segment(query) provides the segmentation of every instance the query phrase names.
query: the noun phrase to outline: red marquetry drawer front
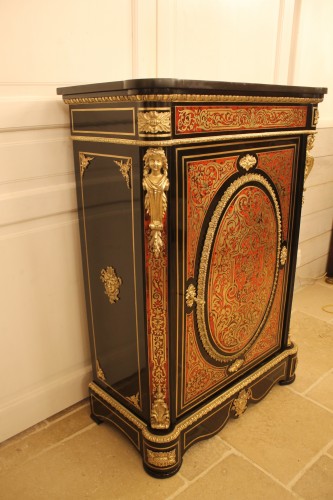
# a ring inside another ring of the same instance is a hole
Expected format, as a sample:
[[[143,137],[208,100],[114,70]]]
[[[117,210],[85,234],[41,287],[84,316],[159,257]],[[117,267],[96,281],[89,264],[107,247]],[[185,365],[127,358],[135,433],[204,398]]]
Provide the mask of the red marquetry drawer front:
[[[251,144],[243,142],[233,146],[211,148],[207,154],[204,147],[187,156],[181,152],[182,160],[183,220],[187,221],[182,243],[183,253],[183,296],[182,308],[183,338],[180,343],[179,356],[181,388],[178,392],[178,415],[183,413],[280,348],[287,279],[289,264],[287,256],[290,249],[289,233],[292,218],[295,181],[298,159],[298,139],[273,142],[265,140]]]
[[[175,111],[175,130],[177,135],[186,134],[203,134],[220,132],[241,131],[288,128],[290,129],[306,127],[307,117],[307,106],[297,105],[255,105],[198,105],[176,106]]]

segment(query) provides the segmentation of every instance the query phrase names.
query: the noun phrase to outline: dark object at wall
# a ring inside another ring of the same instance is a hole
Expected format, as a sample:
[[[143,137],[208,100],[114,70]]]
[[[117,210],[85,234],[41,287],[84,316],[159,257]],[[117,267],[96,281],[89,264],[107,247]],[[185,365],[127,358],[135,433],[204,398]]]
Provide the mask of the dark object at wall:
[[[332,230],[330,242],[329,252],[327,264],[326,273],[326,282],[330,284],[333,284],[333,230]]]

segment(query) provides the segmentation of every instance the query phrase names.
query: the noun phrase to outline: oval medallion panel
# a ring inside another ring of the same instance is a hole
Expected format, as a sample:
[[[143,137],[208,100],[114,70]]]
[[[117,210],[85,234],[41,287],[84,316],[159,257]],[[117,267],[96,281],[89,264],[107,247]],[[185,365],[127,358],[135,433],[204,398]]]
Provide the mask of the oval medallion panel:
[[[258,336],[269,312],[273,300],[278,276],[281,232],[281,220],[279,206],[273,189],[267,180],[259,174],[248,174],[236,180],[226,191],[214,211],[206,236],[199,269],[197,311],[197,316],[199,332],[204,348],[213,359],[224,362],[231,361],[241,355],[251,346]]]

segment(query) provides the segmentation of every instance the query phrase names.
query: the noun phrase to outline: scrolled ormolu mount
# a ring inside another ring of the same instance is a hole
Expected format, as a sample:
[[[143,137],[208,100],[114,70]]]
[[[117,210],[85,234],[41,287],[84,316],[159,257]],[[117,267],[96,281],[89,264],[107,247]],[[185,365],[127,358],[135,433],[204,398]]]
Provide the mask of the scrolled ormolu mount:
[[[122,160],[119,161],[115,160],[114,161],[119,167],[119,169],[125,180],[127,185],[128,189],[131,189],[131,179],[132,163],[132,159],[128,158],[126,162]]]
[[[111,266],[107,266],[106,268],[101,270],[100,278],[104,285],[105,293],[108,297],[111,304],[113,304],[119,300],[119,291],[122,284],[122,279],[117,276],[115,269]]]
[[[90,157],[81,152],[80,151],[79,156],[80,174],[82,178],[87,168],[90,164],[90,162],[95,158],[91,157]]]

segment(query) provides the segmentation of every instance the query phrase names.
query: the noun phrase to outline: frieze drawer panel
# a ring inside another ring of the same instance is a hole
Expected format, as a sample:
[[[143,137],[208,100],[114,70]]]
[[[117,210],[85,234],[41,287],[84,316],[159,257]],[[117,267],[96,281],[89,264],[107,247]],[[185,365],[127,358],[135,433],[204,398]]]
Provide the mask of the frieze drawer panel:
[[[157,477],[172,476],[180,468],[184,452],[193,444],[218,432],[230,418],[239,418],[249,405],[262,399],[275,383],[288,384],[294,381],[298,349],[288,336],[304,182],[313,165],[312,152],[319,106],[327,89],[318,88],[157,79],[153,80],[134,80],[57,89],[70,109],[87,310],[94,377],[89,386],[92,416],[97,422],[108,421],[127,436],[141,454],[146,472]]]

